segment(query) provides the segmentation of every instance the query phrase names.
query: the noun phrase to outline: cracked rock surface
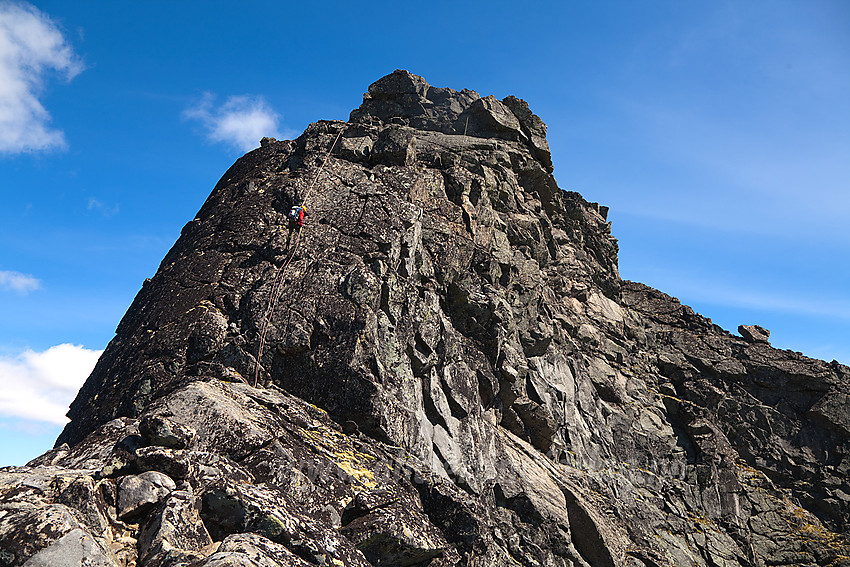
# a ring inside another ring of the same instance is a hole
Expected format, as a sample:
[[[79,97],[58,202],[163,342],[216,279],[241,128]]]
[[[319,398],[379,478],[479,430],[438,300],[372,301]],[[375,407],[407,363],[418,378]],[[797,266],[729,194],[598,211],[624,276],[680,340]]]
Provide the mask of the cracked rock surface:
[[[0,468],[0,566],[34,565],[197,566],[492,566],[613,567],[850,566],[850,368],[771,348],[766,328],[745,324],[735,337],[662,292],[621,278],[606,208],[557,187],[543,123],[522,100],[433,87],[420,77],[398,70],[371,85],[348,121],[319,121],[292,142],[266,139],[227,171],[150,280],[146,281],[70,410],[70,421],[52,450],[23,467]],[[300,233],[288,225],[286,212],[307,198],[307,216]]]

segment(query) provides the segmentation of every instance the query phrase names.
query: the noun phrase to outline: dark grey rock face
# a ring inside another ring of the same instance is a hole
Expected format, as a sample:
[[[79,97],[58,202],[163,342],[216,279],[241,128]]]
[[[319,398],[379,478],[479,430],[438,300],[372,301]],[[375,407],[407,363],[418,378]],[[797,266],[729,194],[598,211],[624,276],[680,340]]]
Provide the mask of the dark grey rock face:
[[[740,339],[660,292],[620,278],[606,208],[559,189],[553,177],[545,126],[524,101],[432,87],[421,77],[398,70],[373,84],[348,122],[317,122],[295,141],[268,140],[231,166],[151,279],[144,285],[68,414],[72,418],[53,450],[24,467],[0,469],[0,565],[38,564],[61,544],[71,558],[88,549],[94,564],[157,566],[167,565],[654,566],[850,565],[847,527],[850,516],[850,368],[771,348],[763,328],[742,326]],[[286,213],[307,198],[308,217],[300,235],[287,224]],[[339,135],[326,168],[319,166]]]

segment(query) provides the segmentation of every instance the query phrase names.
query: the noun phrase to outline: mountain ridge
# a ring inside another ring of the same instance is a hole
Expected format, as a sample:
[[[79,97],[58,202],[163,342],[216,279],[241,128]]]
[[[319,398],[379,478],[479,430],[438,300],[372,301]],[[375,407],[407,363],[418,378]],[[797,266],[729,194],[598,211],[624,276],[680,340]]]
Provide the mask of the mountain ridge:
[[[850,509],[850,368],[771,348],[764,330],[747,326],[735,337],[662,292],[620,278],[607,208],[557,187],[543,121],[522,100],[433,87],[421,77],[399,70],[373,83],[347,121],[319,121],[293,141],[266,140],[231,166],[134,301],[68,414],[71,419],[52,450],[24,467],[0,470],[0,542],[5,565],[42,564],[60,549],[110,565],[538,565],[567,566],[850,565],[846,528]],[[286,219],[289,210],[306,200],[308,215],[301,232]]]

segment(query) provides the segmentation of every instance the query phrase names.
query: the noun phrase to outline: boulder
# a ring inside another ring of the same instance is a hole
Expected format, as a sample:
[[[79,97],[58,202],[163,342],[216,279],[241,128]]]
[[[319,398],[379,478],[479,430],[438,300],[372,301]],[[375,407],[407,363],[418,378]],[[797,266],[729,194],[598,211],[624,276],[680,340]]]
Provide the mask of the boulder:
[[[140,529],[138,538],[139,560],[142,565],[169,565],[183,561],[193,561],[208,555],[209,547],[213,542],[198,512],[199,507],[192,492],[188,490],[178,490],[171,493],[163,505],[147,518],[145,525]]]
[[[195,435],[195,431],[188,426],[182,425],[160,415],[146,415],[139,423],[139,432],[144,442],[148,445],[179,449],[184,449],[190,444]]]
[[[162,501],[172,491],[176,489],[176,485],[172,479],[166,475],[157,471],[150,471],[137,475],[133,475],[122,478],[118,484],[118,500],[117,507],[118,517],[123,520],[147,510]]]
[[[76,528],[66,534],[28,559],[22,566],[27,567],[118,567],[118,563],[111,559],[106,551],[84,530]]]
[[[758,325],[740,325],[737,330],[747,342],[754,343],[768,343],[769,339],[770,331]]]

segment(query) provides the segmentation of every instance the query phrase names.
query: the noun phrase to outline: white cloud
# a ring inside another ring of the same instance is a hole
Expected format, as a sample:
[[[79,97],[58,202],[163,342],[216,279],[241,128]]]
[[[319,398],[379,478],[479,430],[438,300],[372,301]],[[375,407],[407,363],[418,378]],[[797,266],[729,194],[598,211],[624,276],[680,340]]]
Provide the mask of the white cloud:
[[[30,291],[40,288],[40,281],[32,276],[13,271],[0,271],[0,289],[7,289],[15,291],[19,293],[24,294]]]
[[[17,356],[0,356],[0,416],[13,417],[62,425],[68,421],[65,415],[71,402],[92,370],[102,351],[90,350],[78,345],[60,344],[41,352],[36,352],[29,349]]]
[[[184,117],[199,121],[206,131],[207,136],[210,141],[228,144],[242,151],[247,151],[258,147],[261,137],[281,137],[278,127],[280,116],[268,104],[262,96],[243,95],[229,97],[220,107],[215,107],[213,94],[205,93],[196,106],[184,110]]]
[[[45,77],[52,70],[70,80],[82,70],[82,65],[56,25],[47,16],[29,4],[0,1],[0,152],[15,153],[53,148],[61,148],[66,145],[63,133],[49,126],[50,116],[39,100]]]

